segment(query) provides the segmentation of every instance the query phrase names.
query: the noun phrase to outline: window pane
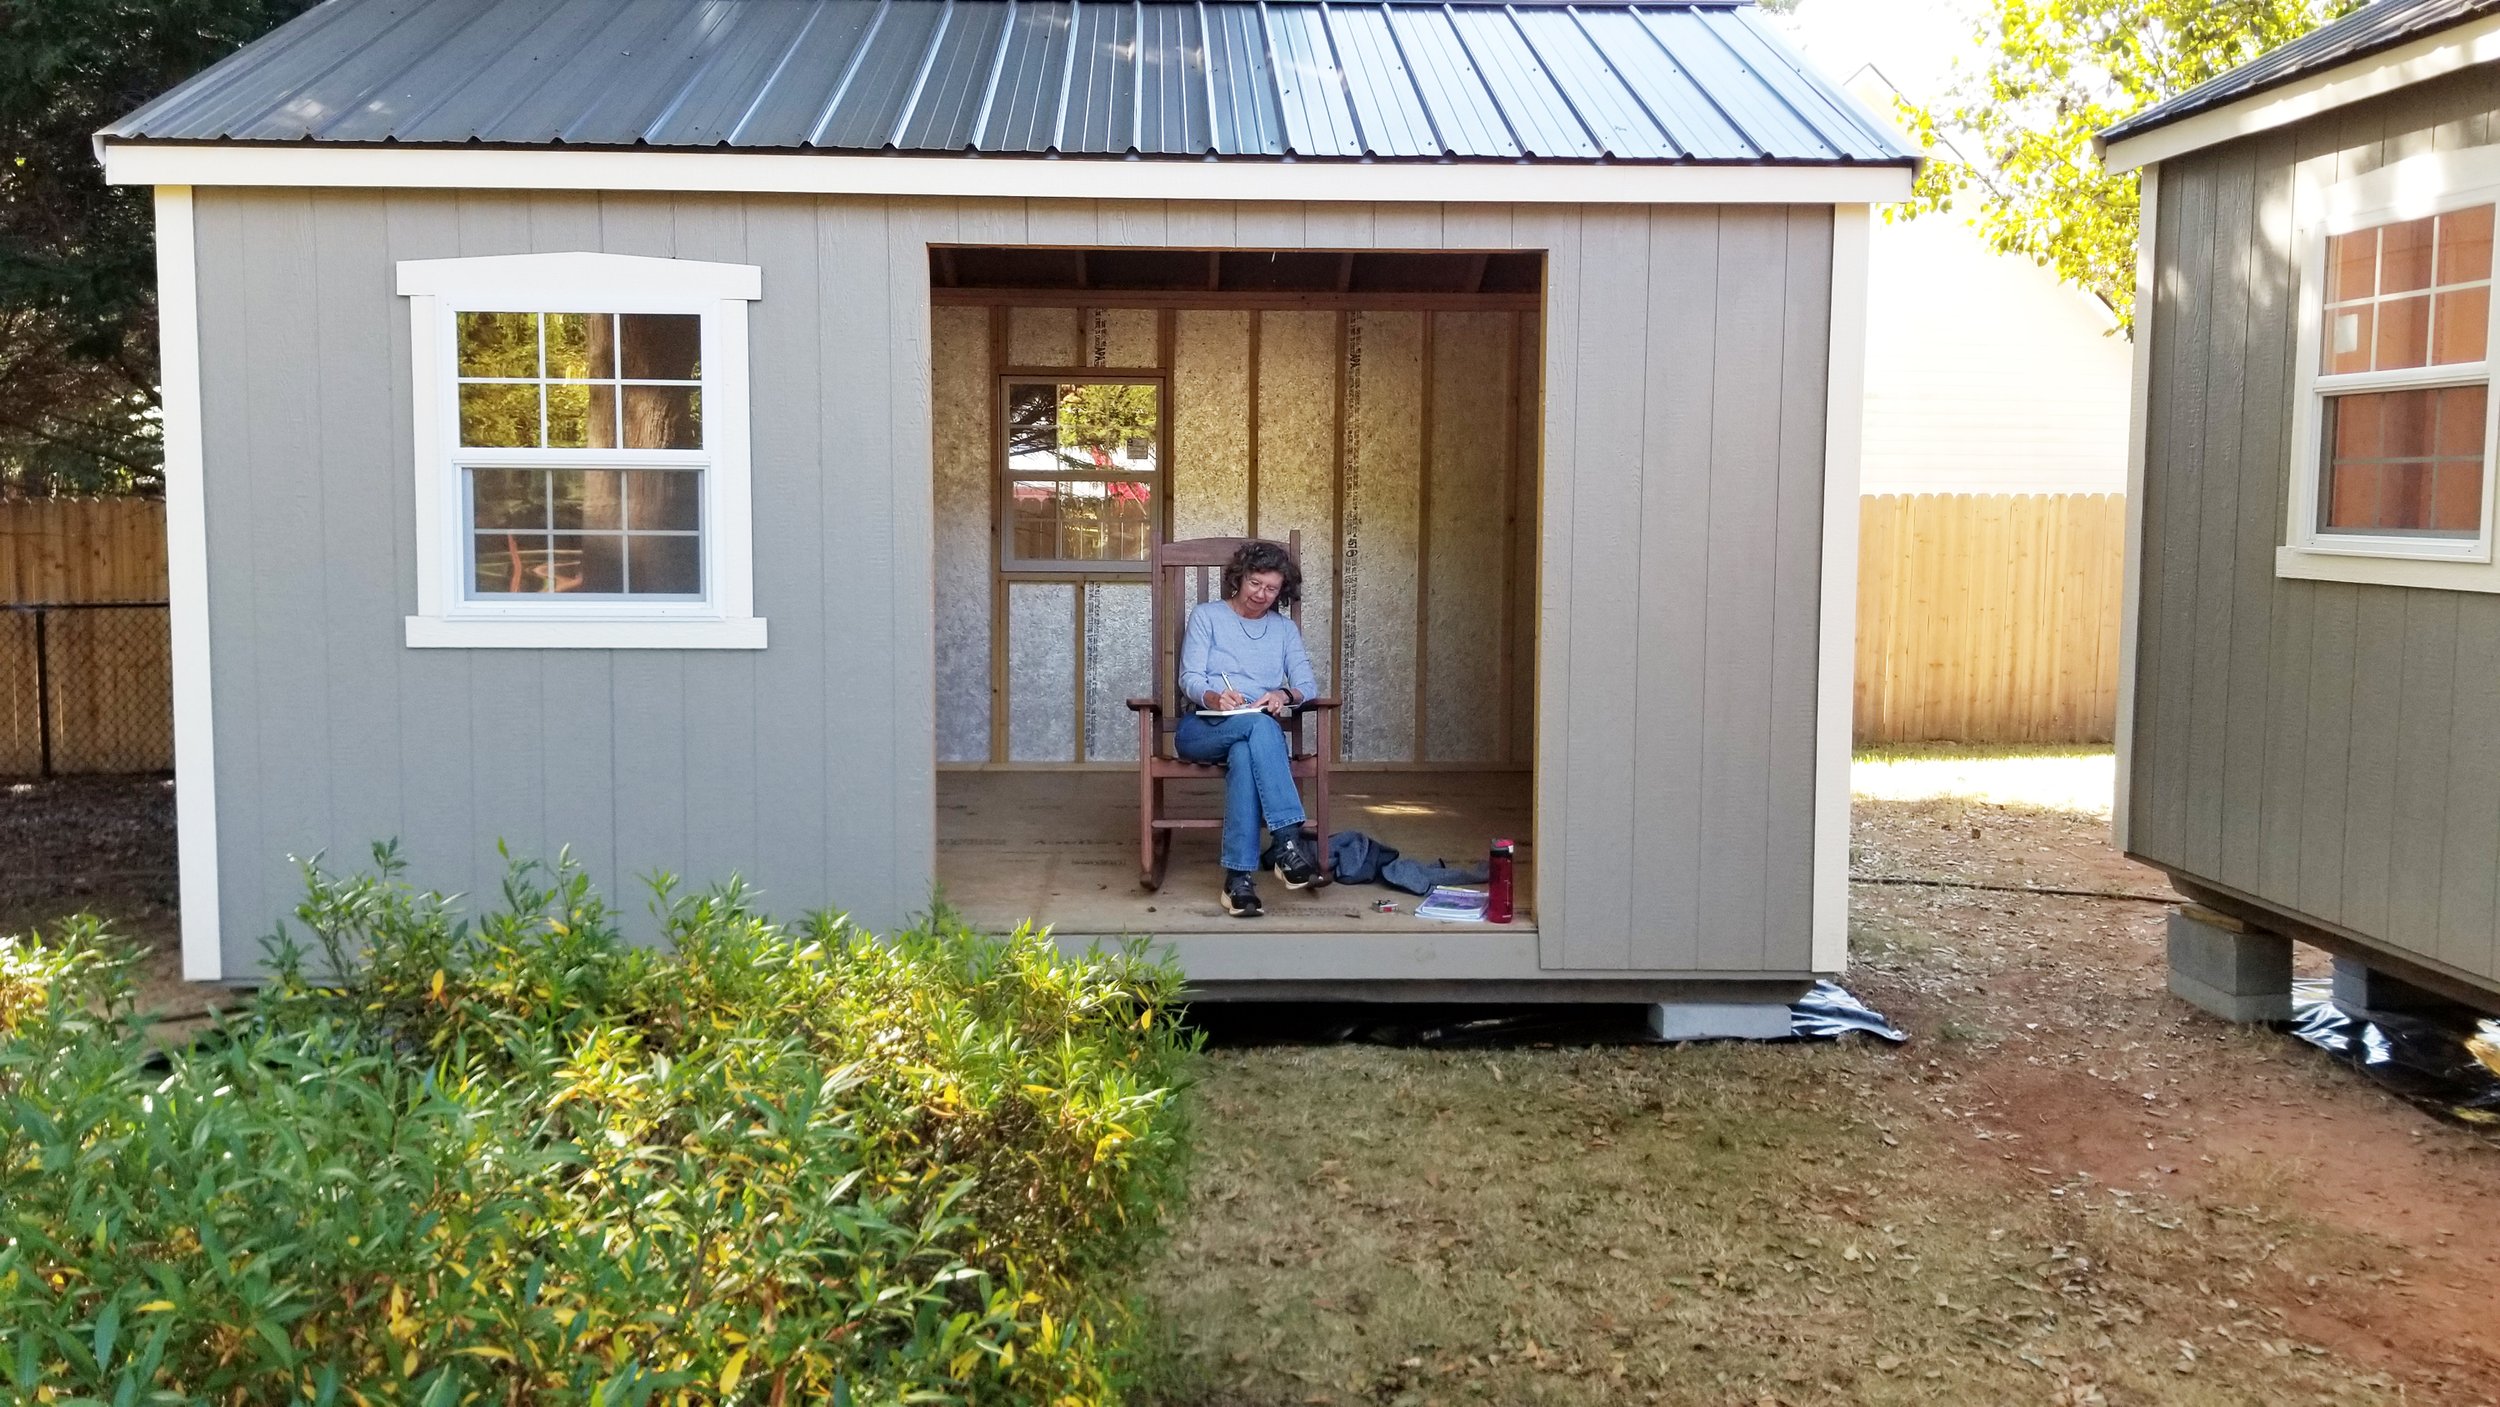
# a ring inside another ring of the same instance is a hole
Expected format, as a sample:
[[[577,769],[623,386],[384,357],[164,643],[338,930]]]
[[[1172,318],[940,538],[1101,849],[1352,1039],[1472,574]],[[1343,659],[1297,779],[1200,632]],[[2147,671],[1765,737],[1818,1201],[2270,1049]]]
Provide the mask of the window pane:
[[[2426,218],[2381,227],[2381,236],[2378,291],[2382,295],[2426,289],[2431,283],[2434,220]]]
[[[2374,307],[2365,304],[2355,307],[2332,310],[2328,315],[2327,335],[2324,339],[2324,370],[2329,373],[2357,372],[2369,370],[2374,330]]]
[[[1058,466],[1057,387],[1047,384],[1013,383],[1008,390],[1008,451],[1010,471],[1028,474],[1053,472]]]
[[[627,539],[630,587],[632,594],[695,595],[701,593],[699,539],[691,536],[635,536]]]
[[[545,315],[546,375],[552,378],[572,380],[594,380],[614,377],[614,316],[607,314],[552,313]]]
[[[2445,285],[2482,280],[2490,277],[2494,218],[2494,207],[2486,205],[2439,216],[2438,283]]]
[[[2489,288],[2483,287],[2438,294],[2435,314],[2433,360],[2441,365],[2483,360],[2488,347]]]
[[[585,426],[587,448],[617,448],[620,442],[618,419],[619,409],[618,387],[611,383],[593,383],[589,388],[589,403]]]
[[[482,469],[471,472],[473,526],[479,529],[543,529],[547,526],[546,475],[536,470]]]
[[[654,387],[630,385],[624,388],[624,447],[631,449],[660,449],[693,450],[702,448],[699,389],[691,387]]]
[[[569,593],[616,595],[624,591],[624,574],[621,548],[625,539],[614,535],[571,535],[559,533],[553,538],[555,549],[552,554],[552,590]]]
[[[580,382],[551,382],[546,387],[546,445],[553,448],[581,448],[590,446],[588,419],[590,412],[591,386]]]
[[[459,389],[461,444],[473,447],[536,447],[540,445],[540,387],[535,384],[462,384]]]
[[[459,374],[468,377],[535,377],[540,376],[537,315],[529,313],[465,312],[456,314]]]
[[[2479,532],[2484,467],[2483,448],[2488,388],[2477,386],[2350,394],[2327,399],[2325,434],[2326,460],[2320,525],[2321,531],[2470,537]]]
[[[1144,482],[1061,481],[1017,481],[1012,487],[1015,556],[1024,560],[1085,562],[1144,561],[1149,553],[1153,515],[1153,488]]]
[[[2487,386],[2450,387],[2436,392],[2438,426],[2433,452],[2444,458],[2471,457],[2479,459],[2483,451],[2486,436]]]
[[[624,379],[693,380],[700,379],[700,316],[625,314],[620,318]]]
[[[639,530],[694,530],[700,527],[700,474],[696,471],[634,471],[627,474],[628,527]]]
[[[2427,363],[2430,298],[2425,295],[2387,300],[2378,306],[2375,368],[2381,370],[2421,367]]]
[[[559,530],[615,530],[622,527],[622,474],[613,470],[561,470],[552,472],[553,490],[552,526]]]
[[[1144,383],[1090,383],[1060,386],[1058,401],[1060,459],[1070,468],[1127,471],[1152,469],[1153,446],[1157,435],[1157,387]],[[1137,462],[1127,458],[1132,448],[1144,451]]]
[[[2327,257],[2329,283],[2326,301],[2333,303],[2372,296],[2375,292],[2377,237],[2376,230],[2365,230],[2330,238]]]
[[[473,593],[480,595],[531,594],[546,591],[551,577],[547,539],[543,533],[474,534],[475,570]]]

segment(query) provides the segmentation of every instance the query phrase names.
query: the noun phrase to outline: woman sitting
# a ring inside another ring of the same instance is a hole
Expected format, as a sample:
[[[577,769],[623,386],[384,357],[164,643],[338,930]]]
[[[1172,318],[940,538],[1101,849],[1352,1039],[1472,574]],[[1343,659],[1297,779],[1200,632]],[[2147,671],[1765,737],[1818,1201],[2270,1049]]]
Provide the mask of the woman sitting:
[[[1307,832],[1281,721],[1317,691],[1316,679],[1299,627],[1286,613],[1300,601],[1301,574],[1282,545],[1252,540],[1235,552],[1222,573],[1222,600],[1198,604],[1188,616],[1180,657],[1180,688],[1184,708],[1175,739],[1176,750],[1183,759],[1226,766],[1226,801],[1220,860],[1226,872],[1221,901],[1229,914],[1247,919],[1263,913],[1252,875],[1259,867],[1261,822],[1273,837],[1276,874],[1292,890],[1329,882]]]

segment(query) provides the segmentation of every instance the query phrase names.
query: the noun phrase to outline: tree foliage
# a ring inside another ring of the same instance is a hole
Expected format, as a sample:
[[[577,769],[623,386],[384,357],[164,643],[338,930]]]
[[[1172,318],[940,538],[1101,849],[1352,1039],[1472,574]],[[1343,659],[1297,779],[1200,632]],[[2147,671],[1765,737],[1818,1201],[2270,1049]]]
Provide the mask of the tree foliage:
[[[310,4],[312,0],[0,0],[0,493],[148,491],[159,483],[152,222],[149,191],[106,188],[89,139],[95,131]]]
[[[1903,102],[1900,113],[1931,157],[1911,206],[1912,213],[1953,209],[1958,198],[1974,194],[1980,204],[1974,223],[1996,249],[2028,256],[2109,305],[2123,329],[2132,330],[2139,203],[2137,175],[2109,173],[2093,148],[2094,134],[2155,103],[2167,99],[2355,9],[2363,0],[1991,0],[1992,11],[1976,36],[1985,59],[1931,109]]]

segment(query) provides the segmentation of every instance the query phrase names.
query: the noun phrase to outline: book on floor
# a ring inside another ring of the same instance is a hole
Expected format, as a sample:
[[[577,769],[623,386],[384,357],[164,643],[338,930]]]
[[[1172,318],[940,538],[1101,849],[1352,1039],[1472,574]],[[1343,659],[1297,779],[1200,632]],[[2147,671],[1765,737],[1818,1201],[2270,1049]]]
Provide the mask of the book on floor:
[[[1451,921],[1480,922],[1485,921],[1489,896],[1486,891],[1436,885],[1414,911],[1417,917]]]

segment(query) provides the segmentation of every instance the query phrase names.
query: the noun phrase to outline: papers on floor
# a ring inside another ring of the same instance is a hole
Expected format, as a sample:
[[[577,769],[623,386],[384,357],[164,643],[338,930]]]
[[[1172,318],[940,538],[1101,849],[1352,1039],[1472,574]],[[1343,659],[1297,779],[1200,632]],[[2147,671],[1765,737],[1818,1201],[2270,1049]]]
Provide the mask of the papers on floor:
[[[1436,885],[1414,911],[1416,917],[1464,922],[1482,922],[1486,918],[1488,895],[1485,891]]]

